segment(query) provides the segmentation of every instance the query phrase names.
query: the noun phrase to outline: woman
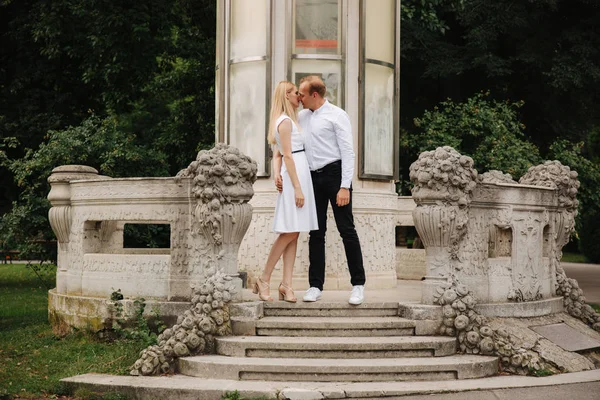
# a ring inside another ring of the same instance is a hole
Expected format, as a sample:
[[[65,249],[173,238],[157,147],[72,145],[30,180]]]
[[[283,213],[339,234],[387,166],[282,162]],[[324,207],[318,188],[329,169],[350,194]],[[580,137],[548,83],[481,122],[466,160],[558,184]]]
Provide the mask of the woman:
[[[272,301],[270,294],[270,278],[279,258],[283,256],[283,279],[278,288],[279,299],[289,302],[297,301],[291,286],[293,270],[299,233],[318,229],[316,210],[313,189],[310,172],[304,148],[304,138],[298,128],[297,119],[297,109],[299,105],[299,95],[296,87],[292,82],[282,81],[277,86],[274,92],[271,108],[268,135],[268,142],[273,145],[273,164],[274,178],[276,182],[283,182],[283,191],[278,194],[275,211],[273,230],[278,235],[272,246],[263,272],[254,285],[254,291],[262,301]]]

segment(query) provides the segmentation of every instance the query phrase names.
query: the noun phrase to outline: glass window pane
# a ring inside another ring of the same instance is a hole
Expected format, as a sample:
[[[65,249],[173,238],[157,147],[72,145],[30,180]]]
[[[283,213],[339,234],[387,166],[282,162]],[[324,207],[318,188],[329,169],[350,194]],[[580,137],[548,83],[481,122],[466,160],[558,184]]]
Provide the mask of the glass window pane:
[[[267,0],[232,0],[230,14],[231,22],[230,51],[230,59],[237,59],[252,56],[266,56],[267,46]]]
[[[365,108],[364,131],[364,174],[392,176],[394,172],[394,119],[393,115],[394,109],[394,69],[371,64],[365,64]]]
[[[367,58],[388,62],[394,64],[395,15],[395,0],[369,0],[365,6],[366,22],[365,20],[366,34],[366,41],[365,54]]]
[[[341,82],[341,61],[307,60],[292,60],[292,73],[291,80],[298,85],[302,77],[309,75],[316,75],[321,77],[327,88],[326,98],[332,103],[340,107],[343,107],[342,100],[343,96]]]
[[[266,175],[265,160],[266,134],[265,119],[266,111],[265,107],[266,101],[265,81],[266,71],[266,61],[235,64],[230,66],[229,113],[229,143],[250,157],[258,163],[258,175]]]
[[[296,0],[294,3],[294,24],[295,28],[293,34],[293,53],[298,54],[340,54],[341,46],[340,36],[341,28],[341,21],[339,17],[341,5],[338,0]]]

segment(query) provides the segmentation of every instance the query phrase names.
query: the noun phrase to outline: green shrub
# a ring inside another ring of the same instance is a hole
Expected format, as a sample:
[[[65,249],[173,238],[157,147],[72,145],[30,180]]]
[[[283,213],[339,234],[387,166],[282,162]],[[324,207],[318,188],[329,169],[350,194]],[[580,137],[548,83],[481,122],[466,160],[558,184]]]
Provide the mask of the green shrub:
[[[538,148],[527,140],[523,132],[525,126],[519,121],[518,110],[523,106],[523,102],[501,102],[491,99],[489,93],[478,93],[461,103],[456,103],[449,99],[441,103],[432,110],[425,111],[423,116],[414,120],[416,131],[408,133],[402,143],[412,163],[421,152],[435,149],[440,146],[451,146],[461,153],[472,157],[475,163],[475,168],[481,173],[491,170],[498,170],[510,174],[517,179],[525,173],[529,167],[539,164],[541,160]]]

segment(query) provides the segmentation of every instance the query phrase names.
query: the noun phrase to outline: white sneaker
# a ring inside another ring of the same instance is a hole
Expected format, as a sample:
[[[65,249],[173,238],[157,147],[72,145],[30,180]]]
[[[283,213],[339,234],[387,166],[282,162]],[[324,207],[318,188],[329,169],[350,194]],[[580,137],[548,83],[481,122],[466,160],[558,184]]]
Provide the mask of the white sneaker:
[[[354,286],[353,286],[351,294],[349,300],[349,304],[354,305],[359,305],[363,303],[364,299],[364,286],[362,285],[356,285]]]
[[[319,289],[315,287],[310,287],[306,292],[303,298],[304,303],[305,302],[314,302],[320,299],[321,297],[322,291]]]

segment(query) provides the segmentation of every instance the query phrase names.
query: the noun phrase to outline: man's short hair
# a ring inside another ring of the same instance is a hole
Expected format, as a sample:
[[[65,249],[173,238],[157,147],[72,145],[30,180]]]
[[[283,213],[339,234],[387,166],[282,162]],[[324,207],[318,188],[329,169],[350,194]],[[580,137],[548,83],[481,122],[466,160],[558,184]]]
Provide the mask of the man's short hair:
[[[300,79],[300,84],[307,82],[309,83],[309,95],[315,92],[319,94],[320,97],[324,98],[327,90],[325,85],[319,76],[313,75],[309,75],[304,77]]]

